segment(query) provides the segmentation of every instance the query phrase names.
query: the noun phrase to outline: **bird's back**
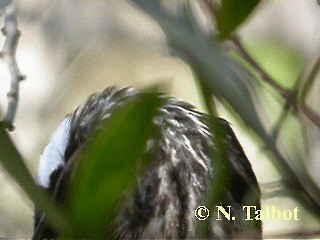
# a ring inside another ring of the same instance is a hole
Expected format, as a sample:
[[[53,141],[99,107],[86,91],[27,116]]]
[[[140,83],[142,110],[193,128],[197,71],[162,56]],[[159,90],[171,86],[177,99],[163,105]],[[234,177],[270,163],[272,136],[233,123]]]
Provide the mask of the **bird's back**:
[[[194,212],[197,207],[206,204],[205,200],[213,194],[209,192],[217,174],[218,169],[212,157],[212,153],[216,147],[213,142],[215,135],[208,126],[208,116],[194,110],[192,106],[183,102],[159,96],[165,100],[163,105],[153,119],[153,123],[161,134],[156,138],[148,140],[145,147],[145,155],[149,161],[149,165],[139,178],[135,188],[132,192],[128,194],[119,210],[112,236],[120,239],[125,238],[180,238],[198,238],[197,231],[200,221],[195,217]],[[82,107],[77,108],[73,114],[67,116],[61,131],[65,130],[66,136],[59,137],[66,142],[64,147],[57,147],[63,155],[63,164],[57,164],[46,173],[51,173],[47,177],[45,187],[53,191],[58,189],[57,200],[62,202],[68,192],[61,186],[57,186],[57,179],[76,151],[87,142],[93,132],[103,126],[103,122],[112,116],[113,111],[127,102],[140,96],[133,88],[118,89],[112,86],[101,93],[93,94]],[[244,219],[242,207],[248,200],[248,195],[254,196],[254,204],[260,209],[260,192],[258,184],[250,163],[246,157],[235,135],[227,122],[220,118],[219,122],[225,132],[227,159],[225,159],[229,178],[226,181],[224,195],[215,199],[221,199],[219,205],[233,207],[232,214],[238,218],[234,221],[224,220],[218,221],[211,217],[207,237],[214,238],[228,238],[246,233],[248,223]],[[41,237],[48,231],[55,236],[51,230],[44,226],[39,231],[39,216],[35,226]],[[255,237],[261,237],[261,231],[260,222],[257,222]],[[44,155],[41,160],[45,163],[48,156]],[[62,185],[64,181],[59,181],[58,184]]]

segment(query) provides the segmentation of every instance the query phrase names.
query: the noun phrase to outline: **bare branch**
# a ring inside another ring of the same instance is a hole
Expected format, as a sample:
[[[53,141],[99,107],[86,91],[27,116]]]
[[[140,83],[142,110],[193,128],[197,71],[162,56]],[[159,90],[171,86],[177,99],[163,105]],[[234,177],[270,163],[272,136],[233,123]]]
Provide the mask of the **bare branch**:
[[[240,40],[236,35],[233,39],[234,44],[238,47],[238,49],[247,62],[258,72],[261,78],[278,92],[286,101],[283,114],[280,117],[275,129],[274,130],[271,139],[277,136],[278,132],[277,128],[280,128],[282,124],[286,117],[288,110],[290,110],[290,106],[301,113],[320,129],[320,117],[312,109],[305,105],[301,105],[297,100],[297,94],[296,87],[291,90],[284,89],[269,76],[250,55],[246,50]],[[286,174],[286,179],[284,179],[284,183],[287,188],[292,189],[299,189],[304,196],[309,202],[312,207],[318,211],[320,210],[320,203],[318,199],[313,196],[319,196],[320,193],[318,188],[310,178],[308,183],[313,186],[316,193],[314,194],[305,186],[305,182],[302,182],[299,177],[291,167],[288,162],[278,151],[274,144],[274,152],[278,158],[278,162]]]
[[[263,80],[269,84],[271,86],[282,96],[286,99],[289,98],[293,94],[288,91],[284,89],[269,76],[250,55],[242,44],[238,36],[235,36],[232,40],[233,40],[233,42],[236,46],[240,52],[240,53],[249,64],[256,70]]]
[[[267,150],[272,151],[275,157],[274,165],[284,177],[283,182],[286,187],[291,190],[293,196],[303,204],[307,209],[316,214],[320,212],[320,203],[317,196],[320,196],[320,191],[314,182],[309,176],[305,176],[303,181],[280,152],[277,147],[276,142],[272,136],[266,133],[251,101],[251,98],[246,95],[250,94],[246,90],[240,91],[234,91],[236,85],[231,84],[231,81],[222,81],[225,79],[237,79],[238,86],[245,88],[242,84],[240,77],[230,70],[229,66],[223,65],[226,63],[219,54],[218,46],[213,41],[208,44],[205,36],[194,37],[193,33],[188,27],[177,22],[175,18],[164,13],[156,4],[157,1],[137,0],[133,0],[136,4],[156,19],[161,26],[171,44],[177,48],[185,51],[189,61],[197,73],[203,76],[201,80],[207,86],[210,94],[225,98],[225,99],[234,109],[248,126],[250,126],[264,142]],[[296,98],[296,90],[289,94],[283,91],[283,95],[286,96],[288,101]],[[247,108],[242,108],[244,104]],[[220,92],[216,92],[218,88]]]
[[[240,52],[240,53],[251,66],[257,71],[261,78],[273,88],[289,103],[294,107],[294,109],[299,111],[304,114],[305,118],[306,117],[315,125],[320,129],[320,116],[314,111],[309,107],[306,105],[300,104],[297,100],[297,92],[295,91],[285,89],[279,85],[276,81],[269,76],[250,55],[242,44],[238,36],[233,37],[233,42],[237,47]],[[315,71],[317,70],[316,68]]]
[[[309,238],[315,238],[320,236],[320,231],[318,230],[311,230],[309,231],[300,231],[284,233],[276,234],[272,234],[264,236],[267,239],[294,239],[298,238],[302,239]]]
[[[265,234],[263,238],[264,239],[312,239],[310,238],[315,239],[320,236],[320,231],[318,230],[307,230],[303,231],[296,231],[284,233],[279,233]],[[254,232],[250,233],[239,234],[235,236],[235,239],[257,239],[260,237]]]
[[[306,100],[308,94],[311,90],[313,85],[314,85],[316,78],[320,70],[320,52],[319,52],[315,63],[314,64],[301,90],[301,95],[300,93],[299,101],[304,104]]]
[[[20,32],[18,29],[17,16],[16,7],[13,2],[6,7],[4,15],[4,26],[2,30],[3,35],[6,37],[2,51],[0,56],[7,64],[9,71],[11,79],[11,84],[10,89],[7,95],[8,101],[7,111],[3,121],[2,122],[7,129],[12,130],[14,129],[13,122],[16,112],[19,96],[19,82],[25,78],[25,76],[21,74],[19,69],[15,58],[18,42],[20,36]]]
[[[278,180],[280,181],[274,181],[266,183],[259,183],[262,195],[261,194],[262,198],[267,199],[282,196],[280,195],[287,196],[288,194],[288,193],[286,189],[283,186],[282,180]]]
[[[291,107],[290,103],[287,100],[278,119],[276,123],[272,129],[272,133],[271,134],[275,140],[276,140],[280,132],[281,128],[287,117],[290,111]]]

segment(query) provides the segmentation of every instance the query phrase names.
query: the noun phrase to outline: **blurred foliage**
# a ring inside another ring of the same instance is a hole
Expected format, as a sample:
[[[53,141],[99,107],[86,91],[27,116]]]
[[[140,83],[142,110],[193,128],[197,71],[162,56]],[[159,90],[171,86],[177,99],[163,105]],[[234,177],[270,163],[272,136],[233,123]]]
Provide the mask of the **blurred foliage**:
[[[126,191],[135,185],[138,167],[143,169],[146,164],[143,154],[145,145],[148,138],[157,136],[157,131],[153,127],[152,120],[162,102],[156,94],[143,94],[141,98],[130,102],[114,113],[104,124],[108,127],[100,131],[96,132],[89,142],[76,157],[77,162],[71,184],[71,193],[65,208],[60,208],[53,203],[46,194],[39,190],[32,178],[20,155],[2,125],[0,125],[0,160],[4,168],[27,194],[34,203],[46,213],[49,224],[65,237],[93,237],[100,238],[111,228],[115,218],[115,213]],[[301,151],[293,152],[289,157],[296,158],[296,164],[292,167],[283,157],[277,145],[277,139],[264,128],[259,111],[268,116],[276,116],[281,114],[285,100],[275,96],[274,90],[260,78],[259,73],[243,58],[233,51],[228,56],[224,55],[225,44],[202,32],[192,10],[183,12],[183,16],[174,16],[163,10],[159,0],[133,0],[139,7],[149,14],[158,22],[165,34],[169,45],[182,53],[182,58],[187,61],[197,77],[201,92],[212,121],[211,129],[217,134],[215,145],[218,146],[215,159],[217,168],[221,169],[213,188],[214,196],[223,196],[223,187],[228,172],[223,171],[225,162],[225,148],[223,140],[224,133],[215,121],[216,111],[213,100],[213,96],[233,111],[265,145],[266,149],[274,154],[271,159],[282,176],[288,190],[306,209],[319,218],[319,190],[305,170],[306,166],[300,165],[302,156]],[[254,44],[244,44],[248,51],[265,70],[273,78],[283,87],[289,89],[293,88],[298,80],[304,64],[300,55],[280,43],[260,43]],[[222,0],[220,8],[217,13],[217,26],[222,37],[227,38],[245,21],[252,12],[259,1]],[[291,144],[291,139],[304,133],[304,125],[292,110],[286,120],[287,128],[283,140],[290,149],[299,149],[297,142]],[[251,73],[254,77],[245,79],[231,66],[229,56]],[[254,87],[259,98],[262,103],[263,109],[257,109],[257,103],[253,101],[252,94],[248,86]],[[220,199],[208,199],[210,206],[215,204]],[[273,118],[271,123],[277,123],[277,118]]]
[[[175,17],[161,10],[159,3],[159,1],[155,0],[148,1],[144,0],[134,0],[139,6],[154,17],[158,22],[167,36],[167,39],[170,44],[185,54],[195,71],[200,77],[201,81],[200,84],[204,86],[208,94],[216,96],[219,98],[225,98],[230,105],[234,108],[237,109],[243,120],[260,135],[265,136],[266,134],[256,113],[252,99],[250,94],[243,79],[234,72],[226,62],[220,53],[218,43],[211,41],[210,43],[204,35],[195,35],[192,27],[194,24],[183,21],[186,19],[193,21],[194,17],[188,16],[185,18],[179,17]]]
[[[282,42],[273,40],[274,41],[252,41],[249,43],[244,42],[244,45],[248,52],[267,73],[281,85],[285,88],[289,89],[293,87],[305,65],[305,61],[303,60],[303,56],[293,48]],[[231,55],[236,58],[245,67],[250,69],[250,65],[244,60],[236,54]],[[250,72],[255,73],[252,67]],[[259,77],[256,73],[256,77],[259,78]]]
[[[253,10],[260,1],[258,0],[222,0],[221,2],[221,6],[217,13],[217,26],[220,33],[223,38],[228,37],[230,37],[231,33],[242,23],[244,22],[244,21]]]
[[[244,43],[244,45],[250,54],[265,71],[268,74],[279,84],[286,89],[293,89],[295,86],[304,68],[305,62],[301,54],[291,47],[279,41],[253,41],[249,43]],[[247,61],[234,51],[230,51],[229,55],[245,68],[249,70],[251,74],[253,74],[255,78],[254,88],[257,95],[260,101],[259,104],[263,110],[264,121],[270,126],[277,124],[278,119],[282,112],[285,101],[270,85],[263,81],[254,69],[250,65]],[[286,119],[285,125],[282,129],[282,137],[283,143],[281,147],[287,149],[293,149],[301,153],[300,159],[305,159],[307,149],[304,144],[306,140],[303,138],[305,129],[304,128],[299,120],[292,111]],[[294,160],[296,153],[286,152],[286,156]],[[295,142],[291,140],[295,138]],[[301,168],[295,168],[298,170]]]
[[[86,238],[104,238],[108,232],[112,229],[112,225],[115,221],[115,213],[118,209],[125,192],[129,186],[133,187],[137,178],[137,169],[142,172],[147,162],[144,154],[147,140],[151,138],[156,139],[158,129],[154,128],[153,119],[157,113],[157,109],[161,106],[162,101],[157,94],[143,94],[140,98],[132,101],[113,113],[111,118],[106,120],[103,125],[102,130],[95,133],[89,144],[87,144],[76,159],[76,169],[74,177],[72,178],[68,206],[70,209],[71,219],[74,230],[73,235],[67,237]]]
[[[205,89],[204,98],[209,94],[224,99],[241,118],[246,124],[250,128],[263,140],[267,149],[271,151],[275,157],[273,163],[277,169],[284,177],[284,182],[292,191],[293,196],[300,200],[305,197],[303,203],[306,208],[316,212],[320,210],[320,206],[316,197],[320,192],[310,176],[305,175],[303,181],[298,177],[295,171],[289,164],[277,147],[276,140],[273,135],[267,133],[257,113],[247,86],[242,78],[227,64],[225,58],[220,54],[218,42],[213,41],[209,42],[206,35],[202,34],[193,35],[195,25],[193,16],[185,18],[172,16],[159,8],[159,2],[155,0],[151,1],[141,0],[134,0],[139,6],[155,18],[161,26],[167,37],[170,44],[184,53],[184,55],[194,70],[200,76],[201,84]],[[303,198],[300,192],[304,192]],[[295,189],[291,188],[295,185]],[[188,19],[186,23],[185,19]]]

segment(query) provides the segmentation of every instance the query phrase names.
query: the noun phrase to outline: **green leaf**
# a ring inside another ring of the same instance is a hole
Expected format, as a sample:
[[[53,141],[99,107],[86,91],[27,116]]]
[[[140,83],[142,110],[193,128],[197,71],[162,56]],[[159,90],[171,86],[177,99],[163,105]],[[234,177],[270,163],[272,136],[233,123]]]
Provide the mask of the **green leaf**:
[[[225,38],[229,37],[232,32],[242,23],[246,20],[249,15],[253,10],[259,2],[259,0],[222,0],[221,7],[218,12],[217,15],[217,26],[219,30],[222,37]]]
[[[204,96],[211,94],[226,101],[239,116],[247,126],[253,130],[263,141],[267,149],[271,151],[276,158],[272,160],[274,165],[287,180],[285,184],[289,187],[295,185],[298,193],[308,193],[303,195],[304,199],[301,203],[313,212],[319,212],[320,206],[316,197],[320,195],[318,190],[311,193],[304,186],[301,179],[297,177],[296,173],[288,163],[277,148],[275,139],[266,132],[258,115],[247,85],[244,81],[230,66],[220,52],[219,45],[214,41],[208,39],[206,35],[200,34],[195,35],[192,28],[178,19],[157,7],[159,0],[133,0],[139,7],[149,14],[159,23],[167,37],[168,42],[173,46],[181,50],[188,61],[201,80],[201,85],[206,89]],[[309,184],[315,189],[318,189],[310,177],[308,180]],[[299,200],[302,200],[296,195],[294,196]]]
[[[155,18],[162,28],[166,35],[169,43],[183,52],[185,57],[191,65],[201,81],[202,88],[206,90],[207,93],[226,100],[231,106],[240,116],[246,124],[252,128],[256,133],[262,137],[266,137],[267,133],[266,133],[257,113],[250,93],[246,83],[244,81],[230,66],[220,52],[218,44],[213,41],[209,41],[205,36],[199,35],[195,35],[193,31],[188,25],[184,24],[157,7],[158,0],[133,0],[135,3],[148,13]]]
[[[76,160],[77,164],[74,172],[74,176],[71,180],[70,189],[71,193],[68,201],[74,225],[76,230],[71,237],[92,238],[105,238],[107,233],[110,231],[115,220],[115,213],[129,186],[133,186],[136,180],[137,168],[139,164],[139,170],[145,166],[147,162],[143,162],[146,143],[149,138],[156,136],[156,129],[154,128],[153,119],[162,102],[158,95],[154,94],[143,94],[137,99],[133,100],[116,111],[112,115],[94,135],[92,139],[83,149]]]

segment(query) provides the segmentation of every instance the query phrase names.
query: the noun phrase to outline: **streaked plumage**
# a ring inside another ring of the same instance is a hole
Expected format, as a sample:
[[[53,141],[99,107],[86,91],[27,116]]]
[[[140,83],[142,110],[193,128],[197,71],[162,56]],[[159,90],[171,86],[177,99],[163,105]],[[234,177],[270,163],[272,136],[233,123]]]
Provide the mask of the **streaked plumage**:
[[[120,239],[125,238],[135,239],[140,238],[197,238],[197,233],[196,229],[199,222],[194,215],[195,208],[204,204],[204,199],[208,186],[215,174],[215,169],[210,158],[209,151],[214,148],[213,141],[214,136],[207,124],[207,116],[194,110],[191,105],[168,97],[153,121],[161,133],[159,139],[149,139],[146,145],[146,153],[150,158],[150,165],[144,176],[139,179],[138,184],[133,194],[126,200],[123,208],[119,211],[115,229],[112,236]],[[129,100],[141,96],[132,87],[119,90],[115,87],[111,87],[100,93],[92,95],[85,104],[66,117],[53,135],[50,142],[45,149],[40,161],[38,179],[39,185],[48,189],[53,194],[54,189],[58,189],[57,200],[62,202],[67,192],[62,186],[55,186],[61,172],[76,150],[88,140],[92,131],[99,127],[103,121],[111,116],[113,111]],[[234,207],[233,214],[240,217],[235,221],[218,221],[212,220],[209,238],[228,238],[244,233],[247,224],[242,215],[242,207],[249,192],[257,197],[256,206],[260,209],[260,191],[256,178],[248,161],[235,135],[227,122],[221,119],[227,135],[228,157],[230,178],[227,186],[225,200],[221,204],[225,206],[230,205]],[[39,225],[41,214],[37,213],[35,222],[36,238],[51,237],[57,237],[50,229],[43,224]],[[259,238],[261,229],[254,235]],[[149,154],[151,151],[156,154]]]

